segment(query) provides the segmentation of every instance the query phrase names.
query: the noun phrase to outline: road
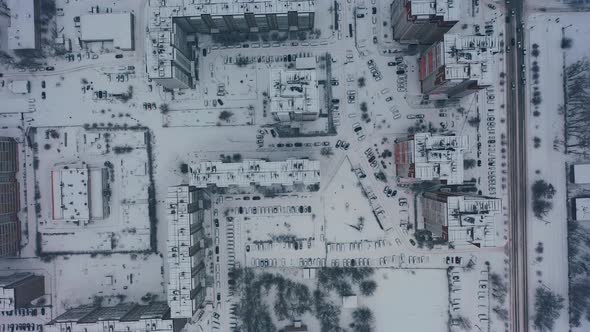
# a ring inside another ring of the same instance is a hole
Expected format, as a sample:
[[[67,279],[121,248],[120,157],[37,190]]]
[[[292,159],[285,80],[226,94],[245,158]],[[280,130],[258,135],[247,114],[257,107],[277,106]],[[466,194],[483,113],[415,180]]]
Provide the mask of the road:
[[[525,45],[524,38],[524,30],[522,26],[524,10],[523,5],[523,0],[514,0],[507,5],[507,14],[511,19],[506,25],[506,43],[512,49],[506,55],[507,64],[506,75],[507,86],[513,86],[507,90],[509,171],[510,233],[510,290],[512,331],[521,332],[527,332],[529,327],[528,298],[527,227],[527,195],[528,189],[527,182],[526,135],[525,83],[523,84],[524,75],[522,69],[524,62],[524,51],[517,45]],[[514,46],[510,45],[513,37],[515,41]]]

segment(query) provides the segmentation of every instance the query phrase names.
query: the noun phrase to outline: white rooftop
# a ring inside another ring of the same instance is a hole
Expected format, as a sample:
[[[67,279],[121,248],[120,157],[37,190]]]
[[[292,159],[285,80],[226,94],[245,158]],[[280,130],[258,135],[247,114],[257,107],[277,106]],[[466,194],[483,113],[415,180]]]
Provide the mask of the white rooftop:
[[[495,232],[496,226],[500,221],[502,212],[501,199],[478,196],[448,196],[447,201],[448,241],[458,245],[472,243],[476,243],[483,247],[488,247],[495,246]]]
[[[171,17],[183,17],[200,16],[201,14],[222,15],[232,15],[234,14],[241,15],[245,13],[286,13],[290,11],[311,12],[315,11],[314,0],[168,0],[164,2],[160,0],[150,0],[150,7],[160,7],[162,16]]]
[[[114,47],[125,50],[129,50],[133,49],[133,33],[133,15],[130,13],[106,13],[102,14],[88,14],[80,16],[81,32],[81,41],[113,41]]]
[[[249,186],[253,184],[264,186],[269,186],[274,184],[287,185],[292,185],[297,183],[301,183],[306,185],[320,183],[320,166],[319,161],[315,161],[304,159],[295,159],[286,161],[270,162],[259,160],[248,160],[238,163],[222,163],[221,161],[201,162],[192,168],[193,171],[190,184],[202,188],[212,185],[220,187],[227,187],[232,185],[241,186]]]
[[[194,245],[191,234],[191,221],[188,211],[188,205],[192,203],[190,195],[189,186],[176,186],[168,188],[167,199],[167,211],[168,233],[167,250],[168,248],[168,271],[169,275],[168,292],[168,304],[171,309],[172,318],[191,317],[193,313],[193,301],[191,300],[192,280],[192,273],[190,252],[190,248]]]
[[[487,67],[491,65],[491,60],[494,54],[500,51],[500,40],[492,36],[467,36],[450,33],[444,34],[443,44],[444,50],[445,78],[451,80],[455,79],[460,80],[476,80],[481,85],[491,84],[493,81],[494,73]]]
[[[35,0],[7,0],[7,5],[10,10],[10,25],[8,28],[8,47],[13,50],[18,49],[34,49],[38,46],[37,43],[35,23]]]
[[[468,146],[468,136],[445,136],[439,135],[433,136],[429,133],[419,133],[414,135],[414,154],[415,178],[423,180],[445,180],[450,184],[461,184],[463,181],[463,152]]]
[[[577,164],[573,166],[574,170],[574,183],[579,184],[586,184],[590,183],[590,164]]]
[[[420,18],[427,18],[433,16],[438,16],[442,17],[444,21],[458,21],[460,17],[460,4],[463,0],[411,0],[410,8],[411,10],[411,14]]]
[[[297,114],[306,113],[319,113],[318,100],[319,90],[315,70],[295,70],[273,69],[270,72],[270,108],[272,113],[293,113]]]
[[[9,85],[10,90],[14,93],[17,94],[25,94],[29,93],[30,85],[28,80],[14,80],[16,81],[12,81]]]
[[[576,214],[576,218],[574,219],[581,221],[590,221],[590,198],[576,198],[575,200]]]
[[[53,195],[53,220],[59,220],[81,221],[86,222],[90,219],[89,196],[89,169],[84,167],[78,168],[71,168],[68,169],[60,168],[53,170],[51,176]]]

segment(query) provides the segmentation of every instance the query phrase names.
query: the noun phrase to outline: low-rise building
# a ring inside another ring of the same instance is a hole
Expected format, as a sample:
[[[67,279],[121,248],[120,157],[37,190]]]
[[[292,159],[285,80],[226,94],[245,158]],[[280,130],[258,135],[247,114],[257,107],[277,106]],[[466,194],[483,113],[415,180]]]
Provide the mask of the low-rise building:
[[[275,120],[280,122],[299,121],[311,121],[317,119],[319,114],[319,103],[318,99],[319,91],[315,70],[296,70],[272,69],[270,72],[270,91],[269,95],[270,101],[270,110]]]
[[[9,10],[10,20],[10,25],[8,28],[8,48],[11,50],[16,50],[37,49],[40,45],[39,19],[40,11],[40,0],[7,0],[7,6]]]
[[[461,194],[441,192],[428,192],[423,194],[422,201],[422,216],[425,229],[431,232],[433,237],[440,238],[456,246],[469,245],[480,247],[491,247],[496,245],[495,229],[501,225],[502,208],[501,199],[482,196],[470,196]]]
[[[441,41],[434,44],[422,53],[419,59],[419,75],[422,93],[432,95],[445,95],[449,97],[460,97],[492,85],[495,81],[497,72],[493,69],[492,62],[493,56],[500,51],[500,40],[493,36],[482,35],[468,36],[452,33],[446,33]]]
[[[14,256],[18,254],[20,245],[20,224],[18,218],[18,213],[20,209],[20,193],[19,184],[16,176],[19,169],[18,152],[18,144],[13,138],[7,137],[0,137],[0,257],[10,256]]]
[[[574,216],[574,220],[581,221],[590,221],[590,197],[579,197],[574,199],[574,206],[575,206],[574,210],[575,214]]]
[[[286,161],[269,162],[262,160],[245,160],[241,162],[233,163],[225,163],[218,161],[201,162],[192,168],[191,179],[190,184],[200,188],[205,188],[210,185],[220,187],[260,185],[258,186],[284,185],[291,186],[297,184],[310,185],[320,183],[320,166],[319,161],[315,161],[304,159],[291,159]]]
[[[80,16],[81,35],[80,39],[84,42],[112,41],[114,48],[125,50],[134,50],[134,17],[132,13],[105,13],[103,14],[88,14]]]
[[[204,223],[209,222],[210,196],[206,190],[187,185],[168,187],[167,203],[168,239],[167,243],[168,267],[169,278],[167,295],[172,318],[191,318],[196,311],[203,305],[206,293],[205,274],[205,256]]]
[[[104,219],[108,213],[107,202],[103,190],[107,182],[106,168],[90,168],[86,165],[63,165],[51,171],[52,191],[52,215],[54,221],[60,221],[71,222],[80,225],[86,225],[92,220]]]
[[[590,184],[590,164],[586,163],[584,164],[575,164],[573,167],[573,171],[574,183],[579,184]]]
[[[22,272],[3,276],[0,276],[0,311],[10,311],[28,306],[34,300],[44,295],[45,293],[45,283],[44,276],[26,272]]]
[[[134,303],[122,303],[115,306],[104,307],[91,305],[87,305],[74,308],[68,310],[51,321],[45,327],[45,331],[50,332],[104,332],[123,331],[146,332],[154,331],[161,332],[175,332],[181,330],[183,321],[174,321],[170,316],[170,308],[163,302],[157,302],[149,305],[141,305]]]
[[[438,40],[456,24],[460,18],[462,0],[394,0],[391,5],[391,17],[394,39],[403,43],[426,44],[431,44]]]
[[[448,184],[461,184],[463,181],[464,165],[463,167],[464,151],[467,149],[469,140],[467,136],[444,135],[433,135],[429,133],[418,133],[409,136],[403,139],[397,139],[394,146],[394,155],[396,167],[396,173],[400,180],[404,182],[437,181]]]

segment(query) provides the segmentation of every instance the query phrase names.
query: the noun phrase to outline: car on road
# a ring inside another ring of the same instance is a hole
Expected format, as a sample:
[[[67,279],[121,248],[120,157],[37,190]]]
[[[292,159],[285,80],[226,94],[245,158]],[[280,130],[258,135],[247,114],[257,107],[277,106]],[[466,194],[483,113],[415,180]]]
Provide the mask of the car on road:
[[[417,114],[416,117],[418,119],[422,119],[426,116],[423,114]]]
[[[392,98],[394,97],[390,96],[386,98],[386,102],[390,102],[394,99]]]
[[[41,94],[42,99],[46,99],[46,93],[44,90]]]
[[[123,58],[123,54],[116,54],[115,57],[116,58],[118,59]]]
[[[47,72],[48,71],[54,71],[54,67],[53,66],[49,66],[45,68]]]

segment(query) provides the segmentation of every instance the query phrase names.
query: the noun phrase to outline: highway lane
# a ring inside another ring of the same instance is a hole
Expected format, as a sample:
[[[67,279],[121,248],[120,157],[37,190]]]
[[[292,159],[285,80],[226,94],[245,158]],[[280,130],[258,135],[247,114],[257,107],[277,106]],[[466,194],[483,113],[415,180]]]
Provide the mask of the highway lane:
[[[523,0],[514,0],[507,4],[507,13],[511,20],[506,25],[506,43],[512,50],[506,54],[507,72],[507,85],[511,88],[507,89],[508,123],[509,174],[510,226],[510,249],[511,253],[510,268],[511,315],[512,331],[523,332],[528,331],[529,324],[528,301],[527,224],[527,195],[528,189],[527,180],[526,145],[526,118],[524,73],[522,71],[524,60],[523,49],[517,46],[525,47],[524,36],[524,30],[522,24],[524,20]],[[513,37],[515,42],[512,46]]]

